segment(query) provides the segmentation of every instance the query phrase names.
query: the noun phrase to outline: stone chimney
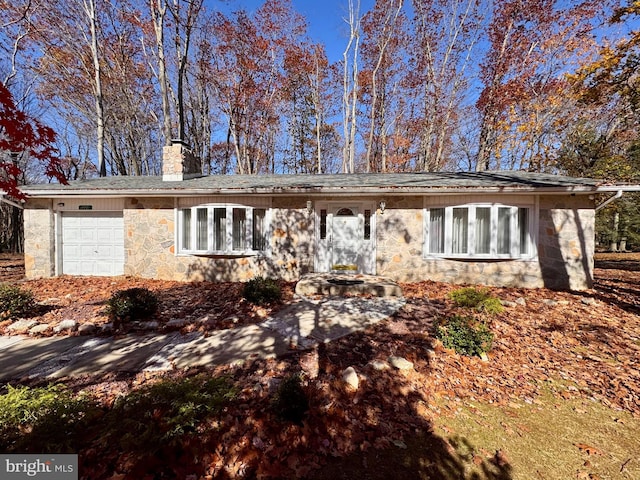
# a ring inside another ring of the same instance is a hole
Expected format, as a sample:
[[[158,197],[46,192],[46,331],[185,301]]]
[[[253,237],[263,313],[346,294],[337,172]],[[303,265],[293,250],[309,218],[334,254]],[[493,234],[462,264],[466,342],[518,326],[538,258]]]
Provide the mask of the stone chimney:
[[[202,174],[202,168],[199,160],[192,153],[188,144],[180,140],[172,140],[172,145],[168,146],[163,146],[162,169],[162,175],[163,181],[180,181],[201,176]]]

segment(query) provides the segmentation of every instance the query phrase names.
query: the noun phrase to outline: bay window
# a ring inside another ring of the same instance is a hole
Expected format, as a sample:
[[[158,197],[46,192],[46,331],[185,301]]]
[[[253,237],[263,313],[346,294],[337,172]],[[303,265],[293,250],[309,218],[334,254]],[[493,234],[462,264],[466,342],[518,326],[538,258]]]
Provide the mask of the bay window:
[[[531,206],[520,206],[471,204],[467,205],[426,208],[424,230],[425,228],[424,252],[425,256],[464,258],[525,258],[533,256],[533,226],[531,222]]]
[[[178,209],[178,229],[179,253],[217,254],[226,255],[241,254],[251,254],[265,251],[268,245],[267,232],[267,209],[242,206],[208,205],[188,208]]]

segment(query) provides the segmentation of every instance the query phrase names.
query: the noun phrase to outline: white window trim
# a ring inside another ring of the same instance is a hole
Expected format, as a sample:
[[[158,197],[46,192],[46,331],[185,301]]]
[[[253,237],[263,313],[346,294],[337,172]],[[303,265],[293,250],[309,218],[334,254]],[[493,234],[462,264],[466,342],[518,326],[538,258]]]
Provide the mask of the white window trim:
[[[241,204],[213,203],[214,204],[195,205],[187,207],[176,208],[176,228],[175,233],[176,255],[246,256],[266,256],[270,254],[271,236],[271,209],[264,206],[249,206]],[[245,209],[245,226],[244,230],[245,248],[241,250],[233,250],[233,209]],[[253,210],[265,210],[264,220],[265,228],[265,250],[253,250]],[[226,210],[225,227],[225,243],[225,250],[213,249],[214,239],[214,210],[223,208]],[[197,210],[207,208],[207,228],[208,232],[207,249],[197,249]],[[186,249],[183,245],[183,213],[186,209],[191,211],[191,249]]]
[[[507,204],[495,202],[475,202],[460,204],[449,204],[441,205],[435,204],[425,205],[423,211],[424,215],[423,234],[423,257],[427,259],[445,258],[475,260],[537,260],[538,203],[536,198],[535,203]],[[467,253],[452,253],[453,235],[453,210],[457,208],[464,208],[468,209],[467,238]],[[476,232],[476,208],[490,208],[490,253],[476,253]],[[444,252],[440,253],[429,252],[430,242],[429,232],[430,220],[430,213],[431,209],[444,209]],[[510,253],[501,253],[497,252],[498,236],[498,213],[500,208],[510,208]],[[520,254],[519,230],[517,227],[518,211],[519,207],[528,209],[528,218],[527,253]]]

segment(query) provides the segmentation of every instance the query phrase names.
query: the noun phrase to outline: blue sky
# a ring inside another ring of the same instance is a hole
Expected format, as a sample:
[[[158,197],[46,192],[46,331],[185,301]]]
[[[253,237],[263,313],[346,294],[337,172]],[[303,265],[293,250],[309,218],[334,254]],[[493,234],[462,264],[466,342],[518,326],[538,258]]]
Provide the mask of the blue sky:
[[[325,45],[330,62],[340,60],[348,39],[348,26],[344,20],[348,15],[348,0],[292,0],[293,7],[306,18],[308,25],[308,33],[311,39]],[[251,12],[263,5],[263,0],[223,0],[217,1],[207,0],[210,8],[229,11],[244,9]],[[374,0],[361,0],[360,11],[361,15],[373,7]]]

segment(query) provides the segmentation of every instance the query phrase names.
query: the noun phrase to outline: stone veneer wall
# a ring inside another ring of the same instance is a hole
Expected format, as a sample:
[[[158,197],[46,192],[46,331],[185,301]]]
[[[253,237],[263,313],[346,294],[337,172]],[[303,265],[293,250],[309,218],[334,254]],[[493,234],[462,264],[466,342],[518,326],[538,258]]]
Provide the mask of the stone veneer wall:
[[[594,202],[585,195],[581,196],[558,196],[540,197],[539,237],[538,252],[543,283],[546,288],[568,288],[574,290],[584,290],[592,287],[593,277],[595,242],[595,217]]]
[[[33,199],[26,203],[24,213],[24,240],[25,276],[30,279],[55,276],[55,230],[54,215],[52,209],[52,199]]]
[[[312,241],[313,227],[309,227],[310,218],[305,209],[298,208],[301,200],[284,198],[276,200],[272,214],[271,223],[272,235],[270,241],[271,255],[239,257],[213,257],[189,255],[175,255],[175,232],[174,202],[172,198],[147,199],[137,199],[133,198],[126,201],[124,213],[125,235],[125,274],[149,278],[186,281],[245,281],[258,276],[271,276],[293,281],[312,269],[313,263]],[[311,233],[304,233],[309,228]]]
[[[444,259],[424,259],[422,255],[423,239],[423,197],[388,197],[386,211],[376,216],[377,274],[400,281],[418,281],[427,279],[446,282],[528,287],[568,288],[578,290],[591,288],[593,275],[594,233],[595,214],[592,201],[585,196],[541,196],[539,204],[538,259],[475,262]],[[314,216],[306,211],[306,201],[298,197],[274,198],[271,221],[270,255],[242,257],[210,257],[187,255],[176,255],[174,198],[126,199],[124,213],[125,237],[125,274],[149,278],[181,280],[241,281],[264,275],[293,280],[313,270],[314,246]],[[29,200],[24,212],[25,230],[25,265],[27,278],[49,277],[55,274],[55,227],[51,200]]]
[[[593,276],[594,232],[595,214],[592,201],[585,196],[542,196],[540,200],[538,239],[538,258],[533,260],[514,260],[478,261],[443,259],[425,259],[422,254],[423,242],[423,214],[421,197],[393,198],[387,200],[387,207],[383,215],[377,214],[377,273],[401,281],[411,282],[423,280],[430,280],[461,284],[463,283],[536,288],[540,287],[581,290],[591,288]]]

